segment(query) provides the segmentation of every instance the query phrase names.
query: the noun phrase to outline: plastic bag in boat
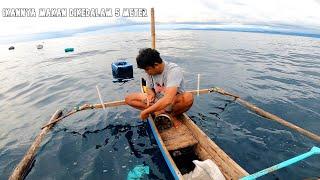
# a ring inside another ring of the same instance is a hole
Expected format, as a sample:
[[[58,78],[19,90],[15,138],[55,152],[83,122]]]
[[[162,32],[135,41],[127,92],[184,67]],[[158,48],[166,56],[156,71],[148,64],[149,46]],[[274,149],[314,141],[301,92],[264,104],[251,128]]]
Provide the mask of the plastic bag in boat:
[[[208,159],[204,161],[193,160],[193,162],[195,165],[196,166],[194,170],[191,172],[187,174],[183,175],[184,179],[187,180],[225,180],[225,178],[222,173],[218,167],[212,160]]]

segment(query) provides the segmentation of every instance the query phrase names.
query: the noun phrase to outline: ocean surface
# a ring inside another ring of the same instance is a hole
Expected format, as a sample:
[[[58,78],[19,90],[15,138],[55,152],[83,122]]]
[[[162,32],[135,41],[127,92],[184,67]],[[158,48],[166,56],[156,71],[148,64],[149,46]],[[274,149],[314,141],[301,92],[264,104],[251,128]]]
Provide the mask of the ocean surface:
[[[136,68],[135,59],[140,48],[151,47],[150,32],[146,30],[112,32],[101,30],[94,32],[77,34],[73,36],[39,41],[33,41],[0,46],[0,179],[7,179],[40,131],[40,127],[48,122],[52,114],[58,109],[64,109],[65,112],[85,103],[100,103],[95,86],[99,86],[104,101],[122,100],[127,93],[139,91],[140,78],[144,72]],[[320,134],[320,38],[256,33],[194,30],[159,30],[157,34],[157,47],[163,59],[176,63],[184,69],[186,89],[197,89],[197,74],[201,74],[201,88],[221,87],[264,109],[316,134]],[[138,111],[126,106],[101,110],[89,110],[78,113],[61,121],[48,133],[37,154],[32,168],[25,179],[126,179],[129,172],[139,165],[149,167],[150,171],[143,179],[172,179],[147,124],[140,120]],[[312,147],[320,144],[276,123],[257,116],[229,98],[215,94],[196,96],[194,104],[188,113],[195,123],[231,157],[251,174],[305,152]],[[261,179],[302,179],[320,176],[320,155],[315,155],[299,163],[266,176]],[[124,83],[112,83],[111,63],[119,59],[126,59],[134,65],[134,80]],[[64,53],[65,47],[72,47],[76,50],[71,53]],[[40,50],[35,49],[38,43],[43,43],[44,48]],[[12,51],[7,50],[10,45],[14,45],[16,49]]]

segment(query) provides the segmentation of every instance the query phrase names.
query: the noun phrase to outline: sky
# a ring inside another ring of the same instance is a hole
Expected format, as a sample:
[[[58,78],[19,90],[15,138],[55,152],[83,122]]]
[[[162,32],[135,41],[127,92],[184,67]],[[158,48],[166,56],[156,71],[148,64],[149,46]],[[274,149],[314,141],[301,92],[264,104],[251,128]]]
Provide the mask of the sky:
[[[1,13],[3,8],[43,8],[138,8],[155,8],[156,23],[185,24],[189,24],[188,28],[200,28],[241,28],[280,29],[288,30],[298,32],[304,32],[320,34],[320,0],[186,0],[182,1],[164,0],[139,0],[135,1],[129,0],[104,1],[100,0],[81,1],[61,0],[48,1],[42,0],[12,0],[1,2]],[[93,18],[73,18],[69,17],[59,18],[55,17],[45,18],[3,17],[0,15],[0,38],[5,39],[10,39],[25,35],[40,35],[44,33],[69,31],[91,27],[107,26],[115,24],[149,23],[151,17],[143,17],[117,18],[113,17]]]

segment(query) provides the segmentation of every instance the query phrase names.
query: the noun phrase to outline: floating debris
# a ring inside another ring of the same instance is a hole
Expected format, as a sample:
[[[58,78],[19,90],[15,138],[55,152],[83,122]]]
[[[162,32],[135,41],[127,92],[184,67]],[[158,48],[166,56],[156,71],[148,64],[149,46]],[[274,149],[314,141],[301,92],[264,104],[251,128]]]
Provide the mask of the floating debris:
[[[12,50],[16,49],[15,48],[14,46],[11,46],[7,49]]]
[[[64,51],[67,52],[73,52],[74,50],[74,48],[65,48]]]
[[[43,49],[43,45],[42,44],[38,44],[40,45],[37,45],[37,49]]]
[[[147,176],[150,172],[150,170],[149,166],[139,165],[138,164],[135,168],[128,173],[127,180],[135,180],[146,179],[144,178],[142,177],[147,174]]]

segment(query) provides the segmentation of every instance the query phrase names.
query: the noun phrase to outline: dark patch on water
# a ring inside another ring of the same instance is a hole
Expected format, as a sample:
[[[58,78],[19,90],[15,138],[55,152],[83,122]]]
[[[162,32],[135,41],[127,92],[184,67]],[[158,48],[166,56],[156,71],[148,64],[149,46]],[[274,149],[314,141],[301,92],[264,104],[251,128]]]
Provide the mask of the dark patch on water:
[[[109,138],[106,138],[104,141],[104,145],[107,145],[109,141]]]
[[[218,113],[213,112],[209,112],[209,114],[213,115],[219,119],[221,119]]]
[[[127,138],[131,152],[133,153],[130,153],[135,155],[135,157],[139,158],[143,157],[139,154],[141,153],[136,149],[135,150],[135,146],[133,144],[132,139],[133,133],[132,131],[128,131],[125,135],[126,139]]]
[[[138,146],[143,147],[146,145],[142,143],[137,143]]]

